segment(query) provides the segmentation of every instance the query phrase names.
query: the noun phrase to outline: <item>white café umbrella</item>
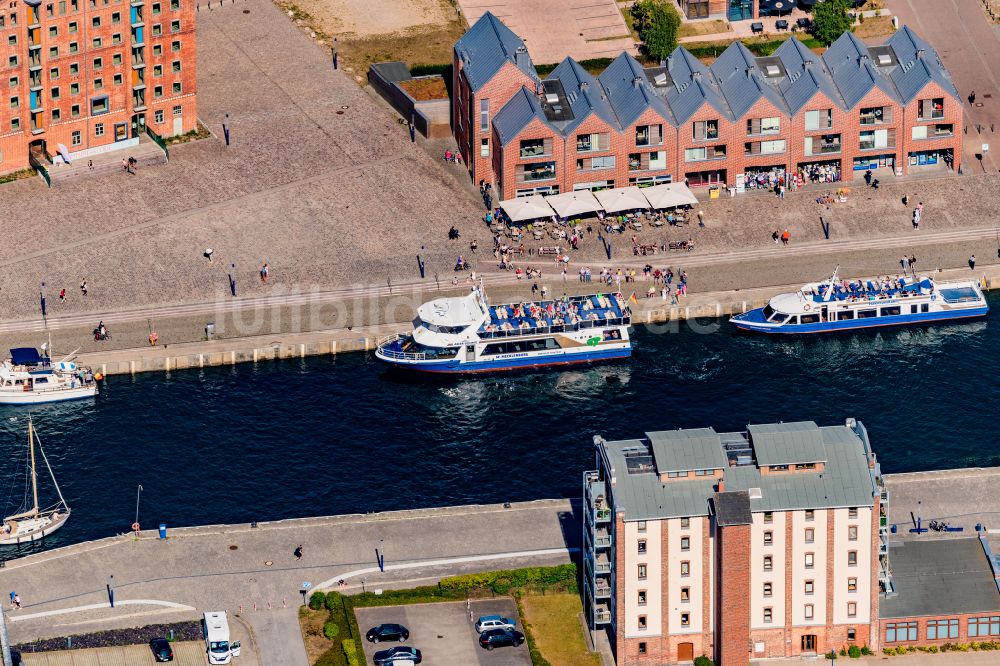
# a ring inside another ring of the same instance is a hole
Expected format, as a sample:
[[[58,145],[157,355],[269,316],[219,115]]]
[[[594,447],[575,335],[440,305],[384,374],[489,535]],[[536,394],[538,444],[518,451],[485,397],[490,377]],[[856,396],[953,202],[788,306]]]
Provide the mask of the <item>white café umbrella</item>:
[[[552,208],[546,203],[545,198],[540,195],[531,195],[531,196],[512,199],[500,202],[500,206],[512,221],[523,221],[551,217],[553,212]]]
[[[643,195],[639,187],[633,187],[618,188],[596,192],[595,195],[605,212],[610,213],[639,209],[649,209],[649,203]]]
[[[667,183],[640,189],[642,193],[648,201],[652,208],[659,209],[688,205],[697,205],[698,201],[692,191],[682,183]]]
[[[545,196],[546,203],[551,206],[560,217],[567,218],[595,212],[602,210],[601,205],[590,190],[581,190],[555,195]]]

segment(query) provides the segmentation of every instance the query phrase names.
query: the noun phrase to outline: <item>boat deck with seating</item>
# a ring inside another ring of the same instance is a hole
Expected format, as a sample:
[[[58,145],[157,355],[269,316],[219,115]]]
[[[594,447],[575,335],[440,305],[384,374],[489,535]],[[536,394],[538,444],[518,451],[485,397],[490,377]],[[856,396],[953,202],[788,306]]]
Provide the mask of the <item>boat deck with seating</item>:
[[[826,297],[826,292],[829,287],[826,283],[816,286],[812,298],[813,302],[820,303],[835,301],[860,300],[873,300],[879,298],[888,298],[918,296],[930,292],[933,288],[932,282],[928,279],[924,279],[919,282],[908,282],[905,277],[898,280],[899,286],[887,287],[878,286],[868,279],[863,285],[861,281],[851,282],[847,289],[838,284],[834,284],[833,293],[829,300]]]
[[[620,295],[595,295],[575,296],[564,299],[501,305],[488,307],[490,319],[482,325],[478,332],[481,338],[486,338],[566,331],[599,326],[628,324],[630,320],[630,309],[622,304]]]

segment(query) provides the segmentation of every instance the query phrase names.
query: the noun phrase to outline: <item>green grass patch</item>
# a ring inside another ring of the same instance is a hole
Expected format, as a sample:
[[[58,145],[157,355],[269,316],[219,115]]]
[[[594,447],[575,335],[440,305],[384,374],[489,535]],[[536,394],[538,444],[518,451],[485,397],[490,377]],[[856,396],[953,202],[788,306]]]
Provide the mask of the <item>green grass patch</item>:
[[[210,131],[198,121],[196,129],[183,134],[163,138],[164,143],[168,145],[175,145],[206,138],[211,135]]]
[[[575,594],[558,594],[536,595],[528,594],[519,596],[519,609],[524,621],[525,634],[531,636],[533,664],[535,650],[550,666],[599,666],[600,662],[599,654],[589,653],[579,618],[582,608],[580,597]]]
[[[12,182],[23,179],[31,178],[37,174],[33,168],[26,168],[3,175],[0,175],[0,184]]]

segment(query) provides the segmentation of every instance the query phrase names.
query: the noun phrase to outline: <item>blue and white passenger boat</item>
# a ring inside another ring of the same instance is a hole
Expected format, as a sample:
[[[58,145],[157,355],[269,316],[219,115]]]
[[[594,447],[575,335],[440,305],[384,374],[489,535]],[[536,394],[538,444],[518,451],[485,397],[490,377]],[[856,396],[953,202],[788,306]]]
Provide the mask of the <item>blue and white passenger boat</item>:
[[[456,374],[507,370],[598,361],[631,356],[629,329],[631,313],[621,294],[565,297],[557,300],[490,305],[483,291],[477,288],[466,296],[437,299],[419,306],[411,333],[391,336],[379,342],[375,357],[391,365],[419,371]]]
[[[976,280],[960,280],[937,283],[927,277],[883,277],[850,281],[839,279],[836,270],[832,277],[824,282],[807,284],[798,292],[777,295],[764,307],[731,317],[731,323],[743,330],[775,334],[803,334],[961,320],[985,316],[989,309],[983,292]]]

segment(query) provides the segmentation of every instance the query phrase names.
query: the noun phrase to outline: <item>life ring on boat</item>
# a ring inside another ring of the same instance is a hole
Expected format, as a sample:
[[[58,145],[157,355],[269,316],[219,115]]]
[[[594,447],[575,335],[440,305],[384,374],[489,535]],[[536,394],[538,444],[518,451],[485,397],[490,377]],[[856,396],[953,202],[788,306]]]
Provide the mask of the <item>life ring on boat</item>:
[[[132,531],[137,533],[140,532],[140,524],[137,522],[135,522],[131,525]]]
[[[806,304],[802,307],[805,311],[809,311],[811,309],[811,305],[810,304]]]
[[[937,294],[932,294],[930,298],[930,300],[935,301],[937,298]]]

